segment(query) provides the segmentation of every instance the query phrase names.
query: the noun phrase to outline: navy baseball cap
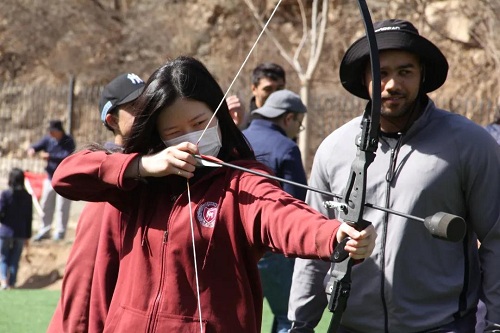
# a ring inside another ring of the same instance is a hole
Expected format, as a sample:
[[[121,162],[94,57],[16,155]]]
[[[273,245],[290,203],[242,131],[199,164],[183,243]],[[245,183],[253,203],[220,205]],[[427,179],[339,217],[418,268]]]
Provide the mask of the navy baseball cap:
[[[48,131],[57,131],[64,132],[63,126],[61,121],[59,120],[50,120],[49,122]]]
[[[120,75],[114,79],[107,85],[104,88],[99,101],[99,108],[101,119],[105,125],[106,115],[112,111],[115,107],[135,100],[143,91],[145,84],[143,80],[138,75],[131,73],[126,73]]]

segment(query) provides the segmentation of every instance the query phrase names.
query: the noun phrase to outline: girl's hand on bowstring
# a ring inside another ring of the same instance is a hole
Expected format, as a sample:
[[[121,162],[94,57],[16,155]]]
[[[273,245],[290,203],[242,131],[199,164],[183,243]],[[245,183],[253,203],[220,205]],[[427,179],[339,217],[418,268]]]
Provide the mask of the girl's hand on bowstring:
[[[194,143],[184,142],[177,145],[169,147],[156,154],[152,155],[142,156],[139,161],[139,169],[141,177],[161,177],[169,175],[177,175],[188,179],[194,176],[195,167],[197,162],[193,156],[193,154],[199,154],[198,148]]]
[[[375,246],[375,240],[377,236],[376,232],[374,228],[371,224],[363,230],[359,231],[353,227],[346,223],[342,223],[339,228],[337,234],[337,241],[339,242],[346,237],[350,237],[351,238],[346,244],[344,248],[349,254],[352,259],[364,259],[370,256]]]

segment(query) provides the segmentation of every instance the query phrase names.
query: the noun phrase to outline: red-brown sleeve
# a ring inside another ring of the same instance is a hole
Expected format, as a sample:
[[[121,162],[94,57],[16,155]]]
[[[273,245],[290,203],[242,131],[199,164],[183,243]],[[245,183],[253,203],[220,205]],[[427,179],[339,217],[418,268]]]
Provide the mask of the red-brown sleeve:
[[[124,191],[133,189],[139,182],[133,179],[125,179],[124,174],[127,167],[138,154],[127,154],[117,153],[109,154],[103,151],[97,151],[83,150],[64,159],[58,167],[55,172],[52,179],[52,185],[57,193],[71,200],[82,200],[94,202],[99,202],[104,201],[109,202],[119,209],[121,207],[126,208],[128,204],[128,195],[124,195]]]
[[[263,177],[246,173],[241,175],[238,182],[239,210],[248,239],[252,244],[261,245],[273,251],[283,253],[287,256],[328,260],[336,244],[336,234],[340,225],[340,221],[327,219],[326,217],[310,207],[304,202],[294,198],[282,190],[276,182]]]

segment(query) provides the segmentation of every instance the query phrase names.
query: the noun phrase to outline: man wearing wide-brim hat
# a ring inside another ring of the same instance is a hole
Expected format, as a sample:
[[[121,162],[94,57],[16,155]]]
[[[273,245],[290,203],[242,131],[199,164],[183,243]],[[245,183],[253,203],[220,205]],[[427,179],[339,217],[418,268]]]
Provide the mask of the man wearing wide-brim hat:
[[[486,333],[500,328],[500,266],[497,259],[500,255],[500,148],[485,130],[464,117],[438,108],[426,94],[445,84],[448,68],[446,58],[437,46],[422,36],[410,22],[399,20],[385,20],[374,24],[380,59],[382,100],[379,139],[376,157],[367,170],[366,202],[423,218],[439,212],[445,212],[462,217],[467,223],[467,233],[463,241],[456,242],[435,238],[422,223],[372,209],[364,209],[363,218],[374,225],[378,234],[375,249],[370,258],[353,267],[351,291],[338,333],[408,332],[475,332],[476,307],[481,294],[486,306]],[[317,151],[308,184],[333,193],[343,193],[357,149],[354,141],[360,132],[361,117],[357,117],[336,130],[323,141]],[[323,281],[331,264],[312,260],[297,259],[295,267],[289,306],[289,317],[293,322],[292,332],[310,332],[319,321],[327,303]],[[340,79],[344,88],[354,95],[370,101],[372,97],[372,80],[367,39],[363,36],[347,49],[340,66]],[[336,211],[323,207],[324,196],[310,192],[306,200],[312,207],[330,217],[336,216]],[[481,243],[481,250],[477,246],[477,238]]]

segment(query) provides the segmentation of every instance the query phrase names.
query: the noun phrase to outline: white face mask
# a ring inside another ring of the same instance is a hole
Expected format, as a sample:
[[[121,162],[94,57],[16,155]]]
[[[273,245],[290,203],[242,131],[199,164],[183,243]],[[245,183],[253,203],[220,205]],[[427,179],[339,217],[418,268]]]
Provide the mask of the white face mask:
[[[205,155],[212,156],[216,157],[218,154],[222,145],[221,141],[219,137],[218,130],[219,126],[217,125],[208,128],[202,138],[200,142],[198,143],[198,147],[200,154]],[[183,135],[170,140],[163,140],[164,144],[168,147],[173,146],[179,144],[183,142],[188,142],[196,144],[203,132],[203,130],[200,130]]]

